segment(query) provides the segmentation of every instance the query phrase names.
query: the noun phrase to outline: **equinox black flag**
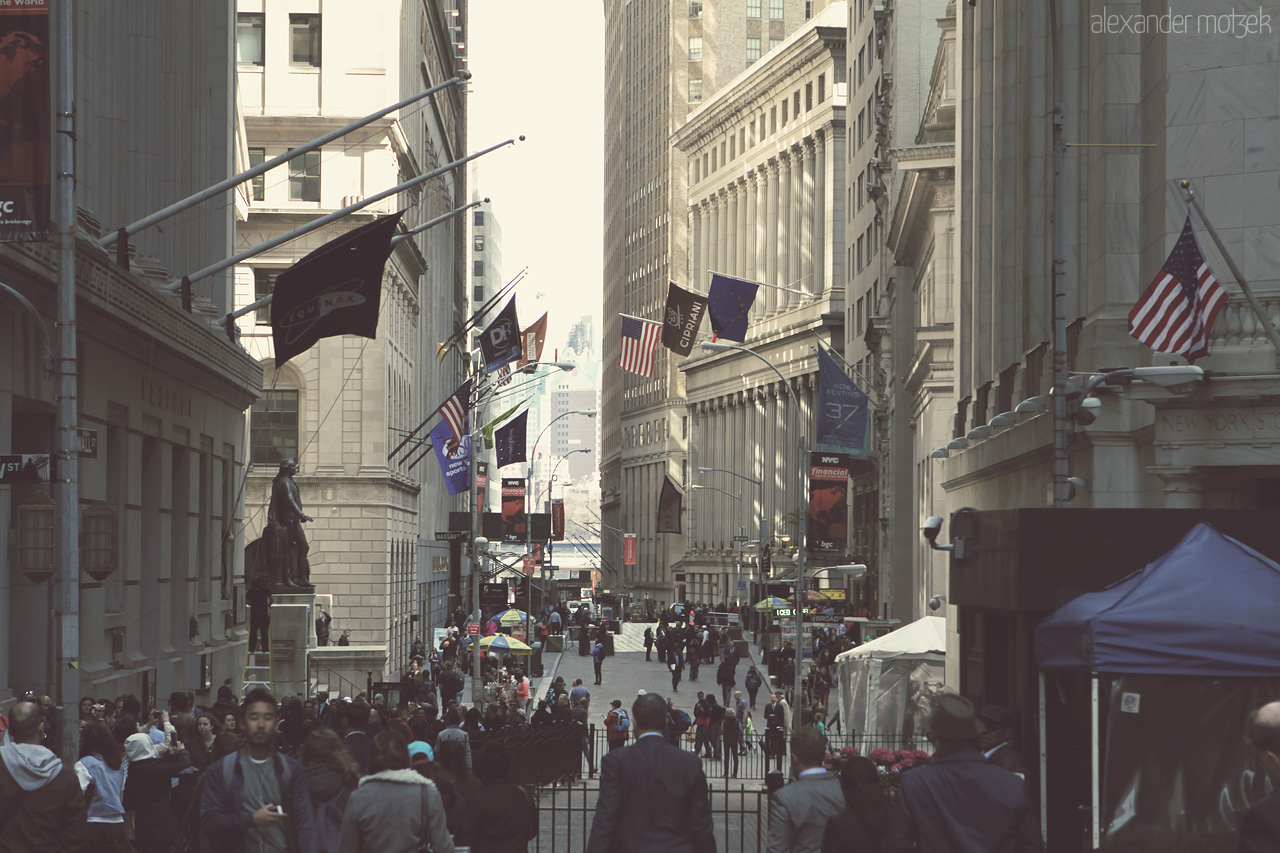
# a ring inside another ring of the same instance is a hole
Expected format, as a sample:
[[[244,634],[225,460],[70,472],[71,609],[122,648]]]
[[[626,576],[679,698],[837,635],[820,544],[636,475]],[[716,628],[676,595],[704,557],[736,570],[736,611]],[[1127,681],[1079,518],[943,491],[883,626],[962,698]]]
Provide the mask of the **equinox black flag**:
[[[673,282],[669,282],[669,288],[665,308],[661,343],[668,349],[682,356],[690,355],[704,315],[707,309],[707,297],[682,288]]]
[[[656,533],[682,533],[681,521],[683,492],[671,478],[669,474],[664,476],[658,507]]]
[[[383,270],[391,249],[390,241],[402,216],[403,212],[382,217],[326,243],[303,258],[277,277],[270,308],[276,366],[306,351],[321,338],[349,334],[376,338]]]
[[[514,463],[527,461],[526,441],[528,412],[526,410],[498,429],[496,435],[497,464],[499,468],[505,467]]]

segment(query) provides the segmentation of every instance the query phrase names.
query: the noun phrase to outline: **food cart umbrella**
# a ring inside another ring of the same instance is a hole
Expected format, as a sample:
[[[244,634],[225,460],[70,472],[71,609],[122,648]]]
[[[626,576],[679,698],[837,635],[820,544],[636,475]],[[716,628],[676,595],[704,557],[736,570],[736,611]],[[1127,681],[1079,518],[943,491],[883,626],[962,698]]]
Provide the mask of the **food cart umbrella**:
[[[529,618],[528,614],[517,609],[509,609],[492,617],[491,621],[495,621],[500,625],[506,627],[515,627],[525,625]]]
[[[774,596],[770,596],[754,605],[754,609],[759,612],[763,612],[792,607],[792,604],[790,601]]]
[[[529,654],[532,650],[530,646],[514,638],[504,634],[496,634],[482,638],[480,642],[481,648],[497,652],[504,652],[514,654]]]

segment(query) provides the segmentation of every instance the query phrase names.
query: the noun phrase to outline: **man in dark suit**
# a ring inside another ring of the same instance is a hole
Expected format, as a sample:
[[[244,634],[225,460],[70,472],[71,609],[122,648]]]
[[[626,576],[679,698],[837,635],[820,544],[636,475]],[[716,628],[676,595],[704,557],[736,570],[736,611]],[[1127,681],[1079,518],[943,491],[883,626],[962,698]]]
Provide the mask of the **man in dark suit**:
[[[371,751],[372,740],[366,732],[370,711],[369,706],[361,701],[353,703],[338,703],[331,714],[334,730],[344,741],[346,747],[356,761],[362,776],[368,772],[368,764]]]
[[[826,748],[825,737],[814,727],[796,729],[791,742],[792,765],[797,772],[796,780],[775,792],[770,798],[768,853],[820,853],[828,820],[845,811],[846,803],[838,778],[822,765]]]
[[[1280,849],[1280,788],[1247,811],[1243,818],[1238,839],[1238,853],[1271,853]],[[1256,709],[1250,716],[1247,723],[1246,735],[1258,754],[1261,766],[1272,781],[1280,785],[1280,702],[1273,702]]]
[[[977,716],[984,729],[979,735],[979,746],[989,761],[1025,779],[1025,771],[1022,758],[1013,746],[1013,716],[1007,708],[997,705],[988,705]]]
[[[601,762],[600,789],[587,853],[622,853],[658,851],[665,853],[712,853],[716,850],[706,779],[698,758],[691,753],[670,745],[663,736],[668,716],[668,702],[656,693],[638,696],[631,708],[631,718],[637,734],[634,744],[608,753]]]
[[[929,726],[937,750],[932,762],[904,773],[887,828],[884,851],[891,853],[919,850],[934,853],[1039,853],[1045,848],[1036,825],[1036,813],[1028,800],[1025,781],[988,761],[976,745],[982,728],[971,701],[952,692],[939,695]]]

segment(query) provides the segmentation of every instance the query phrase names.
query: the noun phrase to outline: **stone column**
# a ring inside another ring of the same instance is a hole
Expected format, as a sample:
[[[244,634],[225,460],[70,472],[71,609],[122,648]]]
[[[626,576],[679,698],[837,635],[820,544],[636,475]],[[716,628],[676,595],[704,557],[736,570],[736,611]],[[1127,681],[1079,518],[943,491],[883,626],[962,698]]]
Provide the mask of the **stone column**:
[[[764,259],[763,281],[776,284],[778,261],[778,168],[776,161],[771,161],[766,165],[765,184],[765,198],[761,216],[763,224],[764,237],[762,247]],[[766,312],[772,314],[777,308],[777,292],[772,288],[766,288]]]
[[[708,208],[710,225],[707,244],[705,269],[708,271],[716,269],[718,258],[720,238],[720,210],[717,197],[713,196],[706,203]]]
[[[826,252],[827,248],[826,231],[826,211],[831,207],[827,192],[826,169],[826,146],[825,133],[821,131],[814,138],[815,162],[814,177],[815,183],[813,215],[813,273],[810,290],[817,297],[828,291]]]
[[[728,272],[729,252],[728,238],[731,220],[729,216],[728,205],[728,195],[726,190],[721,190],[717,195],[718,213],[718,232],[717,263],[715,269],[720,272]]]
[[[791,149],[792,167],[791,171],[792,187],[790,210],[789,241],[790,246],[788,271],[784,285],[796,289],[803,285],[803,257],[805,249],[804,234],[804,154],[802,148],[797,145]],[[787,306],[793,307],[799,304],[800,298],[798,294],[787,291]]]
[[[812,138],[808,138],[802,142],[802,170],[803,203],[801,209],[801,273],[798,288],[811,293],[815,292],[814,278],[815,260],[815,231],[814,227],[815,213],[815,156]],[[805,298],[797,295],[797,300],[806,302]]]
[[[726,189],[727,201],[727,263],[724,271],[736,276],[742,273],[738,262],[739,254],[739,232],[738,228],[739,210],[741,206],[738,186],[735,182]]]
[[[758,248],[760,244],[758,232],[758,215],[760,187],[756,172],[752,172],[745,180],[746,202],[744,211],[742,235],[744,260],[743,275],[748,279],[759,280]],[[759,316],[762,304],[762,296],[757,296],[755,312]]]
[[[792,246],[792,208],[793,186],[790,150],[779,153],[779,194],[777,224],[777,267],[776,276],[773,283],[782,286],[787,286],[791,268]],[[775,291],[777,295],[776,307],[780,310],[788,307],[787,291]]]
[[[702,261],[701,253],[703,240],[702,227],[702,208],[700,204],[692,204],[691,208],[690,239],[690,253],[691,263],[688,270],[689,280],[685,283],[689,285],[701,280],[700,270]]]

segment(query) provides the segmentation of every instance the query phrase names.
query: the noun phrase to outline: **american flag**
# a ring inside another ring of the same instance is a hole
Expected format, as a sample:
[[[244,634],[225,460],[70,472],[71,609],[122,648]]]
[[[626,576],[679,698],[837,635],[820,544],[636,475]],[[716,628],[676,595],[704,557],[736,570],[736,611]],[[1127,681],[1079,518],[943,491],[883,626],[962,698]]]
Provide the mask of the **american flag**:
[[[647,377],[652,377],[654,358],[653,353],[661,333],[661,324],[621,314],[622,323],[621,330],[621,355],[619,366],[631,372]]]
[[[450,428],[453,434],[453,438],[450,442],[449,452],[452,453],[462,440],[466,433],[467,413],[472,383],[471,379],[467,381],[441,406],[441,415]]]
[[[508,363],[499,368],[496,372],[497,382],[497,387],[503,387],[509,384],[512,379],[511,373],[512,371],[510,363]]]
[[[1129,331],[1131,335],[1157,352],[1180,354],[1192,361],[1208,354],[1208,337],[1217,314],[1228,295],[1208,266],[1199,247],[1188,215],[1182,232],[1165,264],[1129,314]]]

